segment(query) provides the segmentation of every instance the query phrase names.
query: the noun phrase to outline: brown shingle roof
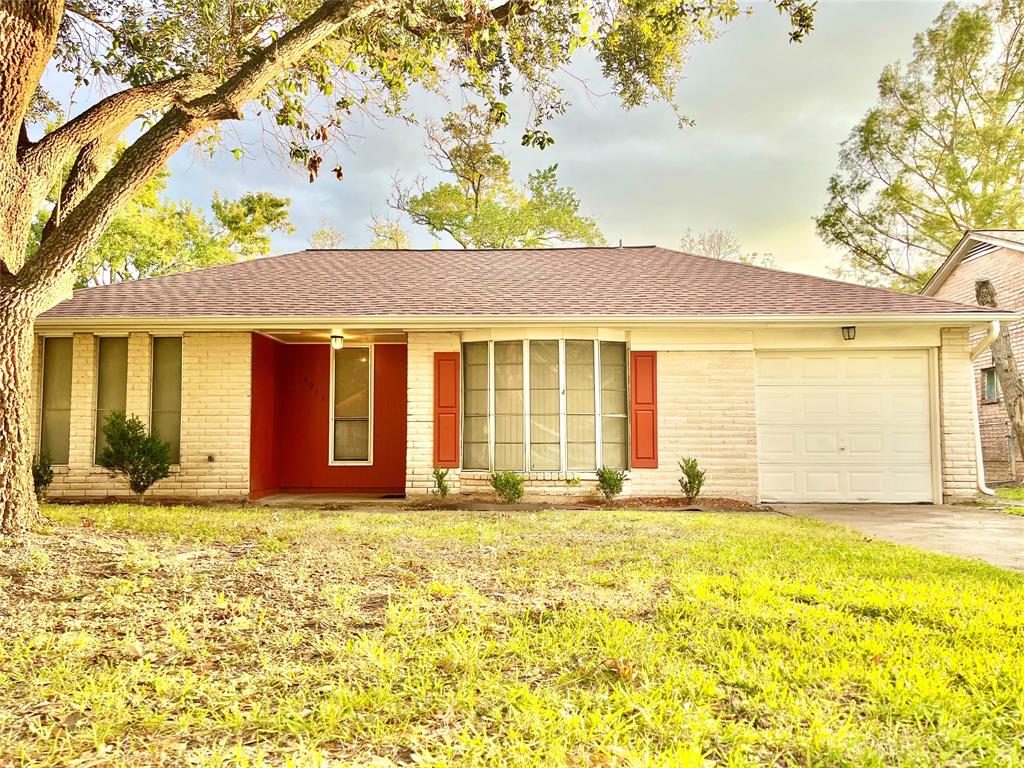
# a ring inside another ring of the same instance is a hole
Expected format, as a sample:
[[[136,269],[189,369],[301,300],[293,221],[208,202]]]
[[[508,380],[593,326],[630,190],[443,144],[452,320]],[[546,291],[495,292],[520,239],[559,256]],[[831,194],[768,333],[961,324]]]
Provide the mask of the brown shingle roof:
[[[303,317],[437,317],[449,316],[526,317],[697,317],[889,314],[978,313],[981,309],[930,298],[691,255],[653,246],[637,247],[482,250],[310,250],[183,273],[81,290],[43,315],[44,319],[74,318]]]

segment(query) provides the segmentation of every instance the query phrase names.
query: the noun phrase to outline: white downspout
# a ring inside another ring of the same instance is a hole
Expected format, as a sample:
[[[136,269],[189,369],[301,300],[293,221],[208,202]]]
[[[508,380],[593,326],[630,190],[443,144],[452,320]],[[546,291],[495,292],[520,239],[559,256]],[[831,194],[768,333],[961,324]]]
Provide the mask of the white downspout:
[[[978,401],[978,385],[974,382],[974,396],[972,400],[976,449],[977,487],[980,493],[990,496],[995,496],[994,491],[986,485],[985,478],[980,426],[980,417]],[[988,334],[971,350],[970,359],[973,363],[981,354],[987,350],[1000,334],[1000,320],[992,320],[989,325]],[[972,373],[972,383],[974,378]]]
[[[970,359],[973,362],[994,343],[1000,332],[1001,328],[1001,324],[999,320],[992,320],[989,325],[989,329],[985,337],[971,350]]]

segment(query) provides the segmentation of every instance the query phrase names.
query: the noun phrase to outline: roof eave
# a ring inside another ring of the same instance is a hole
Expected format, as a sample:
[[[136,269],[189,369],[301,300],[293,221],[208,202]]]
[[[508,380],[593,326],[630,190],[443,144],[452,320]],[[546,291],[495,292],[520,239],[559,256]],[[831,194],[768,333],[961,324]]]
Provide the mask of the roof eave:
[[[260,329],[291,330],[338,327],[345,328],[369,327],[384,329],[453,330],[502,326],[547,325],[632,327],[650,325],[660,326],[709,325],[765,325],[782,326],[854,324],[973,325],[989,323],[994,320],[1015,321],[1024,317],[1021,313],[1007,311],[944,312],[942,313],[869,313],[778,315],[618,316],[613,315],[589,316],[471,316],[325,316],[177,317],[157,316],[117,317],[38,317],[35,324],[36,332],[68,332],[87,328],[94,331],[166,330],[247,331]]]
[[[984,242],[996,246],[1024,252],[1024,244],[989,234],[968,230],[920,291],[921,296],[933,296],[944,283],[956,268],[969,250],[969,244],[973,242]]]

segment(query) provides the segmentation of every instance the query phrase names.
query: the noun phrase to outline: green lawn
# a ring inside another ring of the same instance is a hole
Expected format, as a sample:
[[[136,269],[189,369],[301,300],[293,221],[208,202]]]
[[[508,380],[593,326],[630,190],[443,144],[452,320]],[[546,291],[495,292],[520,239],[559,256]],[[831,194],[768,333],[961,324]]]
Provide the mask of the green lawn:
[[[1024,486],[995,487],[995,493],[998,498],[1020,501],[1024,501]],[[1024,515],[1024,507],[1012,507],[1004,510],[1012,514]]]
[[[843,529],[781,516],[592,511],[538,513],[380,513],[124,506],[46,507],[49,527],[15,542],[0,542],[0,765],[419,765],[558,766],[1021,765],[1024,734],[1024,577],[985,565],[878,543]]]

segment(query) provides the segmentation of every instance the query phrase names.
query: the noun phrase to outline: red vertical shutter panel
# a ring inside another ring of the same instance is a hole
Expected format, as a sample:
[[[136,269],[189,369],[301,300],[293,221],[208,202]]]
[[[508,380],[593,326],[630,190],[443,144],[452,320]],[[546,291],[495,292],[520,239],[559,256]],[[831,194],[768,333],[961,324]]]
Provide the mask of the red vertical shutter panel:
[[[434,466],[445,468],[457,468],[459,464],[459,440],[460,418],[459,408],[460,396],[460,354],[456,352],[435,352],[434,359]]]
[[[655,351],[631,352],[631,466],[638,468],[658,468],[657,431],[657,360]]]

